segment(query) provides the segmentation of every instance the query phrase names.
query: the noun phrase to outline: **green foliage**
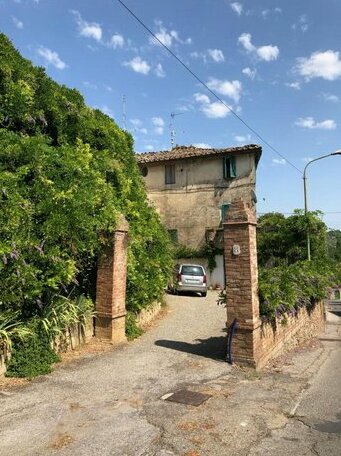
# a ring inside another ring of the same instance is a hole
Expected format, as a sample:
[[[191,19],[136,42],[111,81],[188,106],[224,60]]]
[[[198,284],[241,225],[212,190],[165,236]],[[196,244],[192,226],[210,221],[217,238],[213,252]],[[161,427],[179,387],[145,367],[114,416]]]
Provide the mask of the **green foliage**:
[[[12,343],[13,339],[19,340],[23,340],[29,336],[33,334],[31,330],[25,326],[23,322],[18,319],[18,312],[13,313],[11,312],[4,312],[0,314],[0,350],[5,348],[11,351],[12,347]]]
[[[206,258],[208,262],[208,269],[211,273],[215,269],[216,263],[215,256],[223,253],[223,249],[216,247],[213,242],[207,242],[199,249],[194,249],[190,247],[182,245],[178,245],[175,252],[175,256],[177,259],[186,258]]]
[[[287,266],[282,266],[271,268],[260,268],[259,273],[259,285],[260,313],[262,317],[272,320],[276,317],[278,317],[288,314],[295,314],[299,308],[304,306],[308,308],[317,301],[325,298],[330,287],[341,282],[341,269],[339,265],[335,263],[329,263],[325,261],[301,261]]]
[[[258,220],[257,240],[258,256],[258,261],[261,266],[277,266],[290,264],[307,259],[307,228],[309,228],[311,243],[311,251],[312,259],[321,259],[326,258],[326,226],[320,218],[322,214],[320,211],[310,212],[306,215],[300,210],[295,210],[293,215],[286,218],[282,213],[270,213],[262,215]]]
[[[51,348],[49,336],[42,332],[37,332],[35,334],[20,340],[15,340],[11,358],[7,366],[6,377],[26,377],[31,378],[40,375],[50,373],[52,369],[52,364],[58,362],[59,358]]]
[[[115,228],[116,217],[121,212],[130,223],[129,235],[127,305],[130,310],[137,311],[161,296],[171,270],[172,250],[167,234],[154,210],[149,206],[134,154],[132,136],[123,131],[106,115],[85,105],[83,98],[79,92],[59,85],[46,76],[44,69],[33,67],[29,61],[22,58],[4,35],[0,34],[0,265],[0,311],[19,311],[19,318],[28,319],[41,314],[41,310],[57,303],[50,298],[56,295],[67,297],[72,290],[74,296],[93,296],[97,256]]]
[[[339,230],[331,230],[327,232],[327,242],[328,254],[329,258],[330,258],[336,261],[341,262],[341,231]]]
[[[127,313],[125,323],[126,321],[126,334],[127,338],[129,341],[133,340],[138,337],[139,337],[143,334],[143,330],[137,326],[136,318],[136,314],[128,311]]]

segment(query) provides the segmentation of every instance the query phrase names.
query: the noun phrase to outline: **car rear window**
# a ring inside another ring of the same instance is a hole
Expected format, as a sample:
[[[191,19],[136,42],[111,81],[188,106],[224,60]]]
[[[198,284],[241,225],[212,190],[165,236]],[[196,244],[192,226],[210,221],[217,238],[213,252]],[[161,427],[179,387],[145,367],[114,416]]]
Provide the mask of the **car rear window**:
[[[195,266],[187,265],[186,266],[182,266],[181,273],[183,275],[204,276],[203,268],[199,266]]]

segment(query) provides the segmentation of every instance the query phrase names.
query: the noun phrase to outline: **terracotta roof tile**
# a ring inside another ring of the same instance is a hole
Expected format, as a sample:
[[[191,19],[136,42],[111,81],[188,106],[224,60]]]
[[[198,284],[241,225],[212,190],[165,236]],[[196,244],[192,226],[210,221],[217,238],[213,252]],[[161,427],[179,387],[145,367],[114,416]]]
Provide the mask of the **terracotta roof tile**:
[[[177,146],[169,151],[149,152],[135,155],[139,164],[153,163],[158,162],[163,162],[171,160],[185,159],[189,158],[217,156],[221,155],[232,154],[254,153],[257,154],[257,162],[260,157],[262,150],[261,146],[253,144],[248,145],[219,149],[214,148],[206,149],[198,148],[194,146]]]

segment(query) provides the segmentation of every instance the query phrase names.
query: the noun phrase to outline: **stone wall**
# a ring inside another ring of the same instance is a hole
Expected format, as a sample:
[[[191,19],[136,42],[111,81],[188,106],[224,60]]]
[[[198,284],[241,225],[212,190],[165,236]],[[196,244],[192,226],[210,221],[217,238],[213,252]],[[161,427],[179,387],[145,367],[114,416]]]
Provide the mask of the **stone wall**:
[[[257,367],[262,368],[270,359],[275,358],[292,349],[300,345],[304,342],[319,335],[325,329],[325,310],[324,301],[319,302],[309,311],[305,308],[300,309],[296,316],[289,316],[284,320],[279,320],[273,325],[269,323],[263,323],[255,332],[255,357],[257,361]]]
[[[93,317],[87,319],[84,325],[80,324],[69,326],[71,327],[66,328],[63,334],[57,336],[54,341],[52,345],[54,350],[58,353],[62,353],[74,350],[90,341],[94,334],[94,330]],[[4,349],[0,349],[0,377],[6,374],[6,365],[11,357],[11,353],[7,350],[3,348]]]
[[[232,346],[233,357],[236,363],[257,368],[261,368],[271,359],[294,347],[303,341],[315,336],[323,330],[325,322],[324,307],[323,303],[318,303],[312,311],[301,309],[298,315],[294,317],[287,317],[286,325],[277,320],[275,324],[262,323],[259,313],[258,276],[256,235],[256,216],[254,208],[242,201],[235,201],[231,206],[224,224],[224,248],[227,314],[227,324],[230,328],[233,321],[237,319],[237,328],[233,337]]]
[[[153,321],[160,313],[162,309],[162,304],[159,302],[154,302],[152,305],[145,309],[142,309],[137,316],[136,319],[137,326],[142,329],[145,329],[149,324],[153,322]]]

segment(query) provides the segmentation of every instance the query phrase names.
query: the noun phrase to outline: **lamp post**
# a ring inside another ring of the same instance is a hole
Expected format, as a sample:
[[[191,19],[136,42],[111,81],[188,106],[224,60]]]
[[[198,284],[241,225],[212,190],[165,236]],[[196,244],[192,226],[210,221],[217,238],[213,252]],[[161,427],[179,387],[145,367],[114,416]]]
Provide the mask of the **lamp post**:
[[[312,160],[307,163],[304,169],[303,175],[304,191],[304,211],[306,216],[308,211],[307,200],[307,187],[306,183],[307,179],[306,174],[307,167],[312,163],[319,160],[332,156],[339,155],[341,155],[341,150],[337,150],[337,151],[332,153],[321,156],[316,158]],[[311,259],[310,238],[309,225],[307,225],[307,258],[309,262]]]

